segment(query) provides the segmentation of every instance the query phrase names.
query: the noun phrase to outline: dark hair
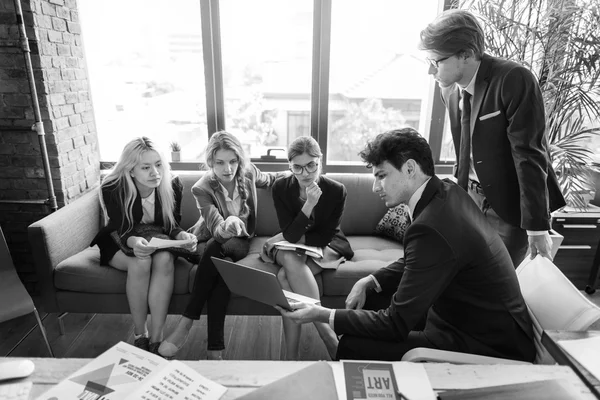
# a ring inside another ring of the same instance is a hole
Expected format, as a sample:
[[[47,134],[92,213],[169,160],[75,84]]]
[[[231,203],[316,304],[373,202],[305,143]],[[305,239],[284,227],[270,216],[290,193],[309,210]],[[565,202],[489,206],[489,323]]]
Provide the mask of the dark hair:
[[[385,161],[391,163],[396,169],[400,170],[409,159],[413,159],[421,168],[424,173],[429,176],[434,176],[434,165],[431,150],[427,142],[417,131],[412,128],[404,128],[385,132],[378,135],[367,143],[366,147],[359,154],[363,161],[367,163],[368,168],[380,165]]]
[[[472,51],[476,59],[481,59],[485,49],[485,42],[483,30],[476,17],[469,11],[453,9],[447,10],[442,13],[420,33],[419,49],[434,51],[445,56],[449,56]]]
[[[312,157],[322,157],[322,153],[320,147],[318,143],[313,137],[309,136],[302,136],[297,138],[289,145],[288,152],[288,161],[290,161],[295,157],[301,155],[305,153]]]

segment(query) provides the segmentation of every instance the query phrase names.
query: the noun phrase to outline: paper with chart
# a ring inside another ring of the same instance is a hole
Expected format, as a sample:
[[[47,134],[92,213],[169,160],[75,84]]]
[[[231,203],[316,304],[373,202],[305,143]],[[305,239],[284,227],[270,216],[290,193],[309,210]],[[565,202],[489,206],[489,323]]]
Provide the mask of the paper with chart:
[[[561,340],[557,342],[563,349],[592,374],[598,379],[600,380],[600,336],[596,336],[583,339],[567,340]]]
[[[168,361],[158,356],[123,342],[120,342],[102,354],[39,397],[38,400],[111,400],[170,399],[217,400],[228,390],[223,386],[204,377],[179,361]]]
[[[180,240],[164,239],[154,237],[149,241],[148,245],[152,247],[159,249],[177,247],[181,247],[194,242],[194,239],[184,239]]]

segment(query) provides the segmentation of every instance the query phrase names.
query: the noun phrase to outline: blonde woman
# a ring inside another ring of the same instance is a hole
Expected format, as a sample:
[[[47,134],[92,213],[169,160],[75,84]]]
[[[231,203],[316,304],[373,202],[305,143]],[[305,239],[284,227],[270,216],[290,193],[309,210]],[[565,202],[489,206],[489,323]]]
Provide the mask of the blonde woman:
[[[272,253],[275,262],[282,267],[278,275],[281,284],[284,289],[316,299],[320,298],[317,283],[313,275],[321,272],[323,267],[336,268],[341,262],[352,258],[354,254],[348,241],[339,228],[346,200],[346,190],[344,185],[319,174],[322,155],[319,145],[312,137],[304,136],[298,138],[291,143],[288,150],[288,158],[293,175],[277,181],[272,190],[273,198],[281,233],[270,239],[265,246],[268,253]],[[287,359],[297,359],[301,325],[297,325],[288,318],[283,318]],[[322,259],[315,259],[309,256],[291,251],[278,250],[272,251],[271,246],[279,240],[285,240],[292,243],[299,243],[322,248],[324,255]],[[334,358],[338,343],[337,336],[327,324],[314,323],[332,358]]]
[[[230,133],[222,131],[212,135],[207,146],[206,155],[206,163],[210,169],[191,189],[201,214],[197,229],[200,238],[209,238],[198,265],[191,298],[175,330],[160,346],[159,353],[165,357],[173,357],[184,344],[194,321],[199,319],[205,303],[207,303],[208,333],[207,359],[221,359],[224,348],[224,323],[230,296],[229,290],[213,263],[211,257],[223,258],[228,257],[236,261],[245,257],[249,250],[249,239],[254,236],[256,224],[257,197],[256,188],[269,188],[279,175],[263,173],[247,161],[240,141]]]
[[[124,148],[119,160],[112,171],[107,175],[101,185],[101,202],[107,224],[95,237],[91,245],[99,245],[101,265],[107,265],[127,272],[126,292],[134,325],[134,346],[156,353],[163,337],[163,329],[173,288],[174,274],[174,255],[167,251],[157,251],[155,247],[150,247],[147,240],[137,234],[140,224],[153,225],[173,239],[190,239],[194,242],[189,247],[189,251],[195,249],[195,236],[182,230],[179,226],[182,194],[183,186],[179,178],[171,176],[169,165],[148,137],[140,137],[129,142]],[[151,314],[150,332],[145,326],[149,310]]]

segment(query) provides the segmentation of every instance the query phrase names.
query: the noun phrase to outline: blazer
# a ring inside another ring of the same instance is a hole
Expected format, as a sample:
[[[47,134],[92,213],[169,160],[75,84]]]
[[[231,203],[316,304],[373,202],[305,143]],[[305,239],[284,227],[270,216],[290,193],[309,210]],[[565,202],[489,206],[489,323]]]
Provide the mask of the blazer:
[[[337,333],[373,338],[385,341],[402,341],[423,317],[427,315],[424,335],[435,345],[441,349],[528,361],[533,361],[535,354],[532,325],[510,256],[500,237],[465,191],[453,182],[433,176],[430,180],[415,208],[412,224],[406,230],[404,240],[405,258],[379,270],[373,274],[384,291],[395,290],[390,306],[385,310],[376,311],[362,310],[336,310],[334,328]]]
[[[472,148],[473,164],[486,198],[493,209],[507,223],[528,230],[549,230],[551,223],[550,213],[566,204],[550,161],[545,126],[544,103],[540,89],[534,76],[528,69],[514,62],[492,57],[486,54],[482,59],[476,79],[471,116]],[[459,86],[455,84],[441,90],[442,99],[448,110],[455,150],[458,161],[460,150],[461,124],[459,110]]]
[[[118,191],[116,185],[110,185],[101,187],[101,193],[106,210],[109,219],[107,225],[100,230],[93,240],[90,246],[98,245],[100,249],[102,265],[107,265],[119,248],[110,235],[113,231],[117,231],[121,237],[121,240],[124,244],[133,233],[122,234],[126,230],[123,210],[123,206],[118,198]],[[181,219],[181,205],[183,190],[183,184],[178,176],[172,177],[172,184],[175,200],[175,206],[173,212],[174,218],[176,222],[176,226],[170,227],[166,227],[167,233],[171,238],[175,238],[182,230],[179,226]],[[141,197],[138,190],[133,206],[133,223],[137,224],[141,222],[143,215]],[[154,219],[156,225],[164,226],[161,210],[161,199],[157,190],[155,204],[155,214]]]
[[[344,185],[331,179],[321,175],[317,183],[323,192],[309,219],[301,210],[304,204],[300,199],[300,188],[295,176],[288,176],[277,181],[274,185],[272,194],[280,228],[284,237],[288,242],[297,243],[304,234],[306,245],[321,247],[329,246],[347,259],[351,259],[354,253],[346,237],[340,229],[340,224],[344,209],[347,193]]]
[[[223,243],[229,240],[222,237],[218,234],[217,228],[230,215],[226,205],[226,198],[221,186],[213,172],[211,171],[202,176],[194,185],[191,189],[201,214],[200,219],[196,225],[201,236],[205,236],[212,237],[219,242]],[[245,189],[248,194],[247,199],[247,204],[249,211],[246,228],[251,237],[255,235],[256,224],[257,196],[256,188],[270,188],[276,179],[287,173],[263,173],[251,163],[250,167],[246,173],[244,179]]]

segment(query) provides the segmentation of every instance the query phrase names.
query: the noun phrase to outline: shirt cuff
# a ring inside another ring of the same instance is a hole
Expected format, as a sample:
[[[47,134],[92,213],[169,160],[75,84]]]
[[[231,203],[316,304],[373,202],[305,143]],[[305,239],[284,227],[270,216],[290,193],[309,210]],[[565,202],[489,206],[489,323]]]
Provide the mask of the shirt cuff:
[[[217,236],[223,238],[225,235],[226,231],[225,227],[225,223],[224,221],[215,229],[215,232],[214,236]]]
[[[368,276],[372,279],[376,286],[374,289],[377,293],[379,293],[383,290],[382,289],[378,281],[375,277],[375,276],[371,274]]]
[[[329,324],[332,330],[336,330],[334,329],[334,325],[335,313],[336,309],[332,309],[329,316]]]
[[[528,230],[526,231],[528,236],[538,236],[546,234],[548,231],[545,230],[541,231],[532,231]]]

